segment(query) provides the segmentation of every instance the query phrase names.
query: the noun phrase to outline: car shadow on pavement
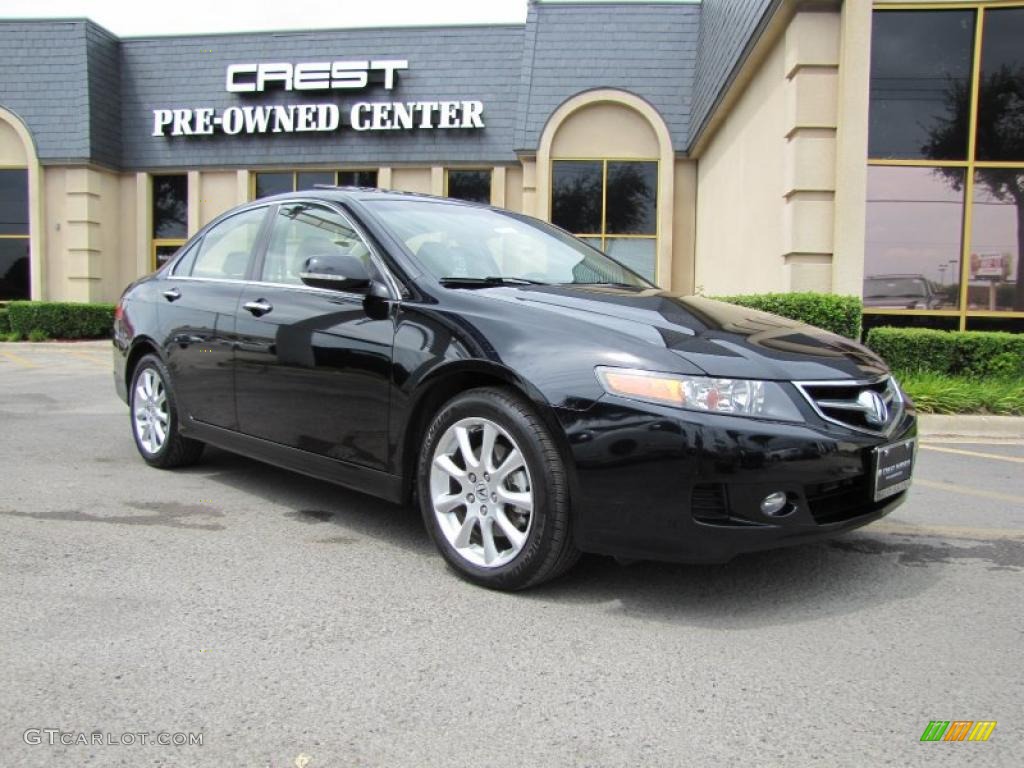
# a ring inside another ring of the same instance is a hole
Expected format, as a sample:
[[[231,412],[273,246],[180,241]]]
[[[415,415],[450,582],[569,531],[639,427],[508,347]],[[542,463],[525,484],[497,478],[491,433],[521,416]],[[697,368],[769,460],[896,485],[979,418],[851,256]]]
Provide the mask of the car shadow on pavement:
[[[1003,542],[949,541],[927,537],[872,532],[869,527],[822,542],[742,555],[725,564],[700,565],[642,562],[621,566],[609,558],[584,556],[575,568],[559,580],[541,586],[525,595],[529,599],[555,603],[605,604],[608,610],[647,619],[726,628],[737,628],[785,624],[878,609],[882,604],[917,599],[925,592],[942,588],[943,580],[937,569],[971,566],[997,570],[1019,571],[1024,563],[1024,541]]]
[[[980,562],[993,570],[1017,570],[1024,562],[1024,542],[1009,542],[1010,549],[990,542],[950,541],[924,537],[873,532],[869,527],[829,541],[743,555],[725,564],[703,565],[644,562],[623,565],[608,557],[585,555],[576,567],[557,580],[513,596],[482,592],[498,599],[525,599],[557,604],[589,604],[644,619],[731,628],[789,623],[857,612],[889,602],[913,599],[938,585],[935,569]],[[347,543],[360,535],[419,556],[439,557],[417,511],[411,505],[401,506],[213,448],[200,466],[187,470],[265,500],[298,524],[318,530],[311,543]],[[452,572],[441,578],[457,578]]]
[[[231,487],[243,493],[257,497],[270,505],[287,508],[284,515],[302,526],[314,526],[317,530],[312,540],[319,543],[344,543],[356,534],[421,555],[435,552],[418,512],[410,506],[401,506],[327,482],[214,448],[208,448],[201,463],[193,468],[182,470]],[[341,534],[331,526],[343,529]]]

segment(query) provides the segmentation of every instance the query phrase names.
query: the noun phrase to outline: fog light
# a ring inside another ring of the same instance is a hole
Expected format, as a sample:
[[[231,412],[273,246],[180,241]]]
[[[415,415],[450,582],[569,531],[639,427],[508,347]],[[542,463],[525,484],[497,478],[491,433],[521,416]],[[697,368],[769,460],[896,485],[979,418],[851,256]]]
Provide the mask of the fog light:
[[[767,495],[760,503],[760,509],[762,513],[768,516],[775,516],[780,514],[786,506],[787,502],[787,495],[783,492],[774,492]]]

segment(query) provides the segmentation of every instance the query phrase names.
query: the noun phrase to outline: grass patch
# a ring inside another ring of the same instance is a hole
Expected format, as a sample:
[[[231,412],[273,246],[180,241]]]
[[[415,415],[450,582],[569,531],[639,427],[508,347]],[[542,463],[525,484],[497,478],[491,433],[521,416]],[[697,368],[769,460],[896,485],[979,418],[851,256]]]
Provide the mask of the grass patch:
[[[1014,378],[986,378],[982,379],[923,372],[905,372],[897,375],[898,381],[921,413],[951,414],[968,413],[1003,415],[1024,415],[1024,382]]]

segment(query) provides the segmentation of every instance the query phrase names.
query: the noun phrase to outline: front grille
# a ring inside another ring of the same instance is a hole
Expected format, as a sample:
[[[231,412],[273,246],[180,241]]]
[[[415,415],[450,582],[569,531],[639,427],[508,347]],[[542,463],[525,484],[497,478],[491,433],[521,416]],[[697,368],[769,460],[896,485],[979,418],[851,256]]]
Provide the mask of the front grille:
[[[875,381],[798,382],[797,387],[820,416],[827,420],[859,431],[880,434],[887,432],[898,420],[902,412],[902,398],[892,377],[887,376]]]

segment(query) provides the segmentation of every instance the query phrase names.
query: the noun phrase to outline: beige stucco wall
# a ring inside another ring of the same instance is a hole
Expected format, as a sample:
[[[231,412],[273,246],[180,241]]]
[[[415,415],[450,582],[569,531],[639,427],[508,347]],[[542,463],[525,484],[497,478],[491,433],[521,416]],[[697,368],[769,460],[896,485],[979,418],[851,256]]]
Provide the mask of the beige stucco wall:
[[[560,124],[552,142],[551,155],[553,159],[561,158],[582,157],[657,159],[659,155],[658,140],[650,124],[638,113],[621,105],[607,102],[597,102],[583,107],[572,113]]]
[[[107,170],[89,167],[47,167],[44,171],[46,226],[49,236],[46,242],[46,272],[45,295],[49,299],[76,301],[113,301],[118,297],[125,283],[123,227],[120,222],[123,199],[121,176]]]
[[[432,186],[432,175],[431,168],[413,167],[392,167],[389,189],[430,194]]]
[[[204,226],[217,216],[235,206],[245,202],[245,198],[240,199],[238,194],[239,188],[236,171],[202,172],[199,179],[198,199],[199,205],[198,228]]]
[[[696,227],[697,175],[697,162],[680,158],[675,164],[674,203],[672,217],[673,239],[673,251],[671,282],[671,290],[683,293],[693,293],[695,289],[694,260]]]
[[[710,295],[785,290],[782,270],[783,226],[783,164],[785,109],[784,49],[780,43],[772,50],[747,88],[697,160],[697,189],[695,259],[695,289]]]
[[[523,171],[521,166],[509,166],[505,172],[505,191],[504,196],[505,200],[503,205],[506,209],[518,212],[523,212]]]
[[[856,293],[859,288],[848,280],[833,282],[833,266],[836,238],[837,141],[840,47],[843,26],[840,11],[829,5],[796,12],[769,42],[755,70],[726,114],[719,117],[714,134],[702,142],[698,162],[698,188],[696,256],[696,285],[708,294],[814,290]],[[857,244],[847,238],[845,253],[852,259]],[[866,78],[859,81],[866,90]]]
[[[0,118],[0,167],[27,167],[28,159],[22,141],[12,125]]]

